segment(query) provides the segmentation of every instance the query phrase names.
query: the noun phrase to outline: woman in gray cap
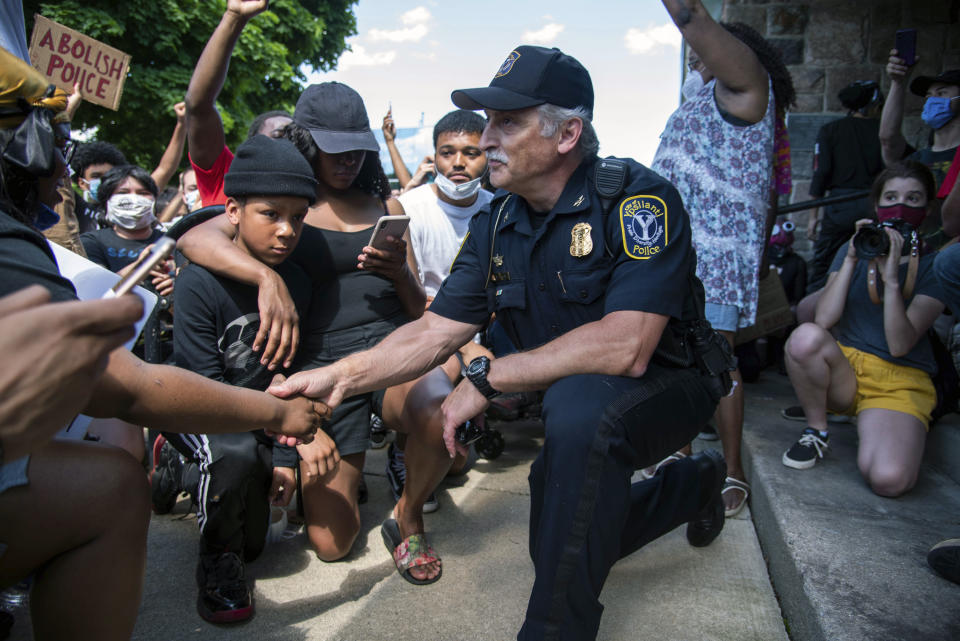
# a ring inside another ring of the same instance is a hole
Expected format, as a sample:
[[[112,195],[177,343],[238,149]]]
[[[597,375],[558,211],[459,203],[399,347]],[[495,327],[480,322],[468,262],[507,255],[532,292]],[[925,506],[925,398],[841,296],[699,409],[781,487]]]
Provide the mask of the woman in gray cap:
[[[318,202],[310,208],[302,237],[292,258],[310,274],[314,287],[308,318],[303,323],[304,340],[296,359],[295,369],[313,369],[374,345],[396,327],[422,315],[427,302],[415,259],[407,238],[390,238],[387,249],[376,249],[368,245],[372,228],[381,215],[398,213],[380,163],[378,150],[360,94],[344,84],[332,82],[309,86],[298,100],[294,120],[285,133],[312,165],[319,183]],[[299,447],[305,516],[310,542],[321,560],[334,561],[347,555],[360,529],[358,494],[369,436],[370,412],[381,415],[386,426],[408,435],[406,450],[407,476],[401,497],[382,531],[402,576],[414,584],[433,583],[441,574],[440,559],[426,543],[422,515],[423,504],[453,463],[443,446],[440,404],[453,387],[449,379],[439,367],[412,382],[355,396],[341,403],[326,428],[336,444],[338,458],[315,447]],[[194,262],[260,287],[261,317],[295,316],[294,307],[284,286],[231,244],[232,229],[217,218],[191,231],[181,241],[181,250]],[[282,354],[286,365],[292,363],[298,340],[284,332],[272,331],[264,353],[264,363],[272,353]]]

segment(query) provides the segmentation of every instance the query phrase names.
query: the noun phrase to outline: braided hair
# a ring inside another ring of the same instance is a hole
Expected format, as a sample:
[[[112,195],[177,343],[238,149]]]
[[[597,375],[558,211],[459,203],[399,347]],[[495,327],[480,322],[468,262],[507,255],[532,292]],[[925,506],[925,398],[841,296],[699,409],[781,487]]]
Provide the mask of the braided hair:
[[[796,95],[790,72],[783,63],[781,53],[767,40],[751,27],[743,23],[720,23],[726,30],[752,50],[770,77],[772,83],[776,112],[781,116],[795,103]]]

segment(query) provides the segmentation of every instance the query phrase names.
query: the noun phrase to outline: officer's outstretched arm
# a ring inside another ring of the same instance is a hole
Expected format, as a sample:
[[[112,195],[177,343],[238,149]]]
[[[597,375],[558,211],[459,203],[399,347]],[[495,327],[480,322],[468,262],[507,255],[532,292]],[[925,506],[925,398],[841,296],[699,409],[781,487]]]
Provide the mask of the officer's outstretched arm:
[[[487,379],[494,389],[503,392],[528,391],[544,389],[558,379],[575,374],[600,374],[639,377],[644,374],[669,319],[664,315],[635,311],[617,311],[609,313],[600,320],[585,324],[536,349],[499,358],[493,361]]]
[[[319,400],[334,408],[344,399],[354,395],[395,385],[418,378],[445,361],[479,330],[479,326],[448,319],[427,310],[421,318],[400,327],[371,349],[353,354],[327,367],[297,373],[279,385],[271,386],[267,391],[282,398],[298,394]]]

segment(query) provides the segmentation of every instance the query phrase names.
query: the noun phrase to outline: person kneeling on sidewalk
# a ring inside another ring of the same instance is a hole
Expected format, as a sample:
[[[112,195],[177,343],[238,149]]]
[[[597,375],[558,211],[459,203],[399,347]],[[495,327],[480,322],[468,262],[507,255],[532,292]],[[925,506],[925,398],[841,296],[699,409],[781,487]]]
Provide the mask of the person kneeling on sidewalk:
[[[871,195],[880,222],[891,221],[892,225],[863,230],[873,222],[867,218],[857,222],[858,234],[835,256],[828,280],[816,307],[816,323],[803,323],[791,335],[786,346],[786,367],[808,423],[799,440],[781,457],[785,466],[809,470],[828,449],[827,410],[856,416],[859,436],[858,467],[874,492],[882,496],[896,497],[910,490],[916,482],[932,410],[937,400],[931,376],[936,373],[936,362],[926,332],[944,309],[944,293],[933,272],[934,254],[920,257],[916,231],[934,202],[935,185],[931,172],[919,163],[908,161],[890,166],[877,177]],[[871,232],[889,247],[874,258],[863,258],[864,237]],[[836,341],[829,331],[835,325],[838,331]]]
[[[294,470],[298,460],[297,450],[276,443],[262,431],[237,434],[163,434],[169,443],[199,464],[200,476],[197,493],[200,555],[197,571],[199,615],[208,622],[226,623],[244,620],[253,615],[252,597],[244,577],[244,562],[254,560],[263,549],[270,519],[270,504],[287,506],[296,486]],[[258,135],[241,145],[225,179],[226,215],[237,228],[236,247],[278,272],[294,298],[301,318],[305,317],[311,290],[309,278],[295,264],[284,262],[297,245],[309,205],[315,201],[317,185],[311,167],[291,142]],[[174,333],[174,355],[177,365],[230,385],[265,390],[274,376],[252,347],[260,325],[257,288],[216,274],[194,263],[182,269],[176,295],[177,322]],[[331,438],[321,430],[316,438],[327,446],[329,467],[336,466],[339,456]],[[155,476],[153,483],[158,486],[167,485]]]

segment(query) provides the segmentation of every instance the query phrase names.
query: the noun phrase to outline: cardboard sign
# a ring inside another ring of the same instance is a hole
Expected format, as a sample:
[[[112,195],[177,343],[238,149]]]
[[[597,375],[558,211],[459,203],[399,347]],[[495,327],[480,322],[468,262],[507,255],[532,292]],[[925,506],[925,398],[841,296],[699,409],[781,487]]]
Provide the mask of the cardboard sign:
[[[86,100],[117,111],[131,58],[128,54],[106,45],[83,34],[36,14],[29,52],[32,65],[58,87],[69,93],[73,93],[75,84],[79,83],[81,94]]]
[[[755,325],[739,329],[735,337],[735,344],[740,344],[761,337],[790,326],[796,321],[776,268],[771,266],[769,272],[765,278],[759,281],[758,306]]]

